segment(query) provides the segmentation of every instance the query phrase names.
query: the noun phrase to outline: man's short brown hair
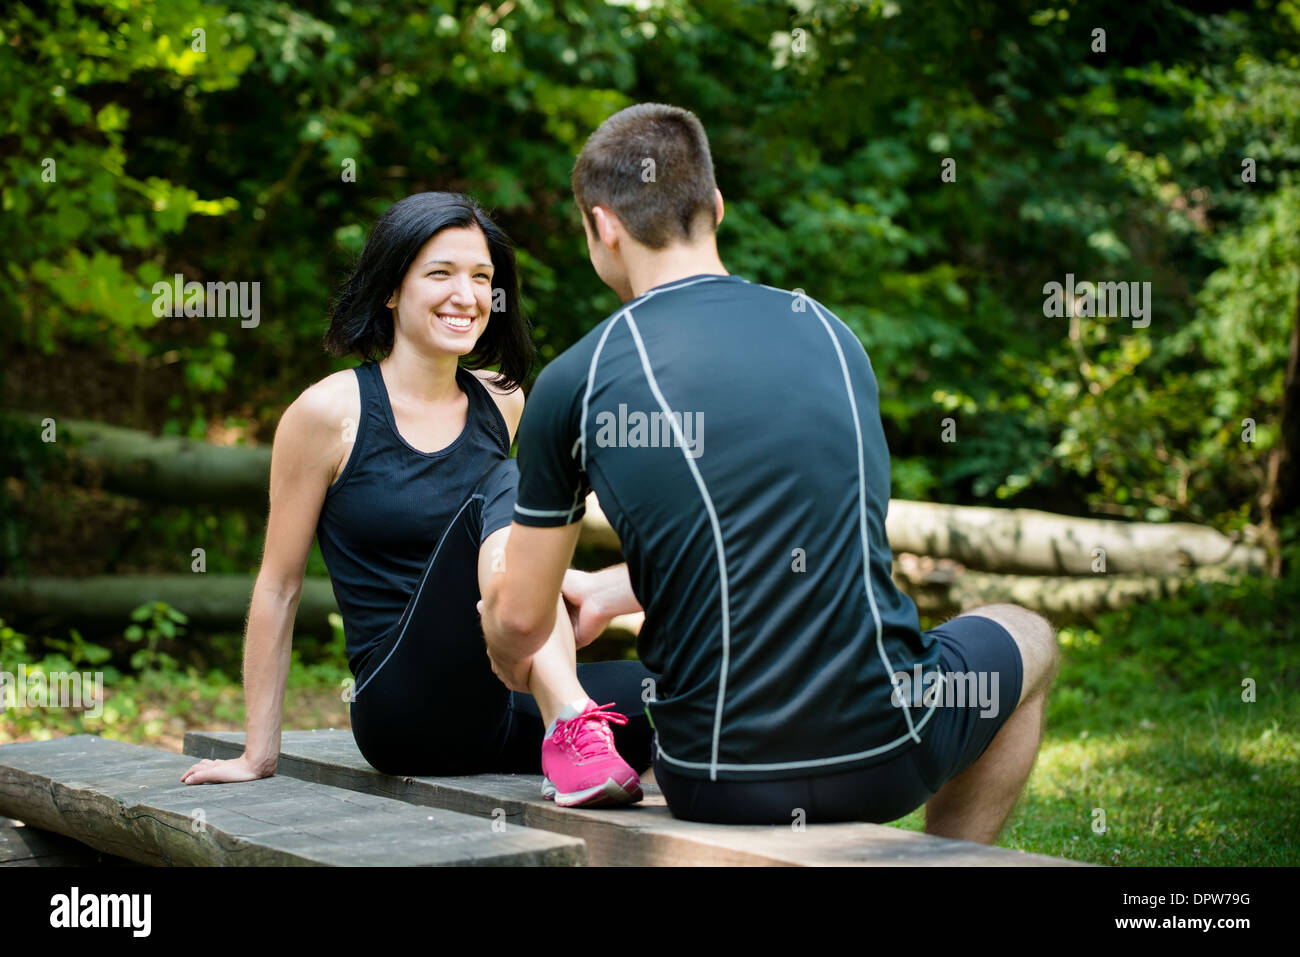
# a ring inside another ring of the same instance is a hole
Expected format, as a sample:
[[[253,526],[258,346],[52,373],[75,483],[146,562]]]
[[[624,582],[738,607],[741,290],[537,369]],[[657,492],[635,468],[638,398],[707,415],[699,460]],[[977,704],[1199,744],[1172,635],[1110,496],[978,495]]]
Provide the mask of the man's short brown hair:
[[[715,198],[716,183],[708,140],[700,120],[688,110],[659,103],[643,103],[626,108],[607,118],[586,142],[577,159],[571,178],[574,195],[583,215],[594,232],[591,210],[597,205],[614,213],[636,241],[652,249],[661,249],[675,241],[691,241],[706,221],[710,230],[717,228]]]

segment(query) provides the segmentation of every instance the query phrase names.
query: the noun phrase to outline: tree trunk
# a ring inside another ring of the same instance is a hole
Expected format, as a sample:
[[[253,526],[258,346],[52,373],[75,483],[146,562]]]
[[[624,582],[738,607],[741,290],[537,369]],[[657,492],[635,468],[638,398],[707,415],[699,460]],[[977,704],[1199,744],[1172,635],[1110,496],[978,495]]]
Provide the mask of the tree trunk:
[[[894,554],[906,552],[957,561],[968,568],[1007,574],[1042,575],[1178,575],[1200,566],[1263,572],[1266,556],[1261,548],[1238,544],[1216,530],[1192,524],[1131,523],[1109,520],[1067,517],[1034,510],[957,506],[891,499],[885,527]],[[588,496],[581,542],[617,550],[619,541],[593,494]]]
[[[39,577],[23,580],[0,577],[0,617],[9,622],[31,623],[31,630],[50,632],[60,627],[73,626],[86,629],[119,630],[128,626],[131,611],[142,604],[161,600],[190,616],[190,627],[212,631],[243,631],[255,579],[252,575],[195,573],[187,575],[97,576],[82,578]],[[329,579],[311,576],[305,580],[297,612],[295,631],[330,636],[328,614],[337,610]]]
[[[77,478],[113,492],[163,504],[268,505],[271,448],[223,447],[185,438],[153,435],[146,432],[82,420],[57,419],[56,428],[57,443],[67,451]]]
[[[1024,575],[1092,575],[1099,569],[1109,574],[1176,575],[1194,568],[1213,566],[1251,571],[1263,570],[1267,561],[1263,549],[1235,542],[1212,528],[1188,524],[1156,524],[1070,517],[1032,510],[958,506],[891,500],[886,528],[892,550],[952,559],[972,569]],[[151,501],[172,504],[267,505],[270,448],[222,447],[188,439],[153,436],[143,432],[79,420],[58,421],[58,442],[65,443],[79,476],[99,483],[107,490]],[[580,540],[586,546],[618,550],[619,540],[591,494]],[[1300,426],[1299,410],[1288,418],[1293,434]],[[1289,376],[1291,402],[1297,401],[1295,376]],[[1295,470],[1289,466],[1284,472],[1294,493]]]
[[[1212,567],[1172,577],[1097,575],[1093,577],[1063,577],[1000,575],[974,571],[920,575],[910,574],[895,564],[894,580],[914,601],[921,613],[936,618],[959,614],[982,605],[998,603],[1013,603],[1040,613],[1057,625],[1088,623],[1105,613],[1133,604],[1171,597],[1182,589],[1199,582],[1231,581],[1235,576],[1222,568]]]
[[[0,578],[0,619],[48,634],[72,625],[86,630],[113,631],[126,627],[131,611],[146,602],[163,601],[187,614],[194,629],[242,632],[254,582],[253,576],[213,574],[101,576],[82,578],[39,577],[26,580]],[[1231,580],[1232,574],[1220,568],[1201,569],[1178,577],[1097,575],[1089,578],[1001,575],[969,571],[940,570],[926,573],[909,571],[903,561],[895,566],[895,580],[925,614],[934,617],[956,614],[984,604],[1011,602],[1035,610],[1059,624],[1093,621],[1098,615],[1133,603],[1167,597],[1194,582]],[[329,637],[328,614],[337,610],[328,578],[312,577],[305,579],[294,631]],[[637,613],[616,618],[582,660],[621,656],[640,630],[644,616]]]

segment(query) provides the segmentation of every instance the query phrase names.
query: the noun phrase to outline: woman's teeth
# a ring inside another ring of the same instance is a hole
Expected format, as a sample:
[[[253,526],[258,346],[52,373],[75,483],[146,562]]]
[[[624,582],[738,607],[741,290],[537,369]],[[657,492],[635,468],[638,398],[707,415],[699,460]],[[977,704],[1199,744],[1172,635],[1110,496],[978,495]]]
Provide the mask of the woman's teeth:
[[[457,329],[467,329],[471,327],[473,323],[472,318],[455,316],[444,315],[440,314],[439,317],[447,324]]]

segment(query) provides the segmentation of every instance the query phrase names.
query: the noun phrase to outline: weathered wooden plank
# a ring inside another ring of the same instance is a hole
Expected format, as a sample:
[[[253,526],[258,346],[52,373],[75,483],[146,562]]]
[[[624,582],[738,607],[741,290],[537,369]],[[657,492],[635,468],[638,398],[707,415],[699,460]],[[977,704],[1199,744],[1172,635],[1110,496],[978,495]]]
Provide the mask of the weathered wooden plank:
[[[0,746],[0,813],[75,839],[100,850],[149,865],[570,865],[586,862],[581,840],[515,826],[493,827],[493,822],[439,808],[420,807],[380,796],[298,780],[288,775],[235,784],[185,786],[179,778],[194,761],[186,756],[83,734],[40,742],[24,742]]]
[[[128,861],[103,853],[67,837],[0,817],[0,867],[93,867],[131,865]]]
[[[861,823],[809,825],[801,832],[789,827],[728,826],[682,821],[672,817],[657,786],[646,783],[644,801],[631,807],[608,809],[559,808],[541,797],[539,776],[498,774],[461,777],[404,777],[385,775],[371,768],[361,755],[349,730],[283,731],[277,774],[433,807],[489,817],[496,815],[510,822],[584,839],[589,863],[603,865],[887,865],[1075,866],[1068,860],[930,836],[887,826]],[[185,752],[199,758],[228,758],[242,754],[244,734],[236,732],[188,732],[185,739]]]

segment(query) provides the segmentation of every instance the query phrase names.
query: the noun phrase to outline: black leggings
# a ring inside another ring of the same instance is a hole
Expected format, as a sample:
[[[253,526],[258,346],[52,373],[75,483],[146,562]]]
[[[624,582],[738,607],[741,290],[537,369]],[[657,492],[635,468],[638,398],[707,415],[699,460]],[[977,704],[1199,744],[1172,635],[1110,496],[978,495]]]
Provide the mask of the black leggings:
[[[351,716],[353,735],[362,754],[375,769],[392,775],[453,775],[496,772],[541,773],[540,750],[545,727],[533,695],[509,691],[491,671],[476,605],[480,597],[477,574],[480,546],[489,534],[511,523],[518,475],[514,460],[505,460],[489,472],[457,514],[434,549],[401,620],[356,664]],[[638,773],[650,768],[652,733],[642,699],[644,680],[656,677],[636,661],[578,664],[576,676],[590,697],[602,705],[613,701],[614,709],[630,718],[626,725],[610,724],[619,753]]]

